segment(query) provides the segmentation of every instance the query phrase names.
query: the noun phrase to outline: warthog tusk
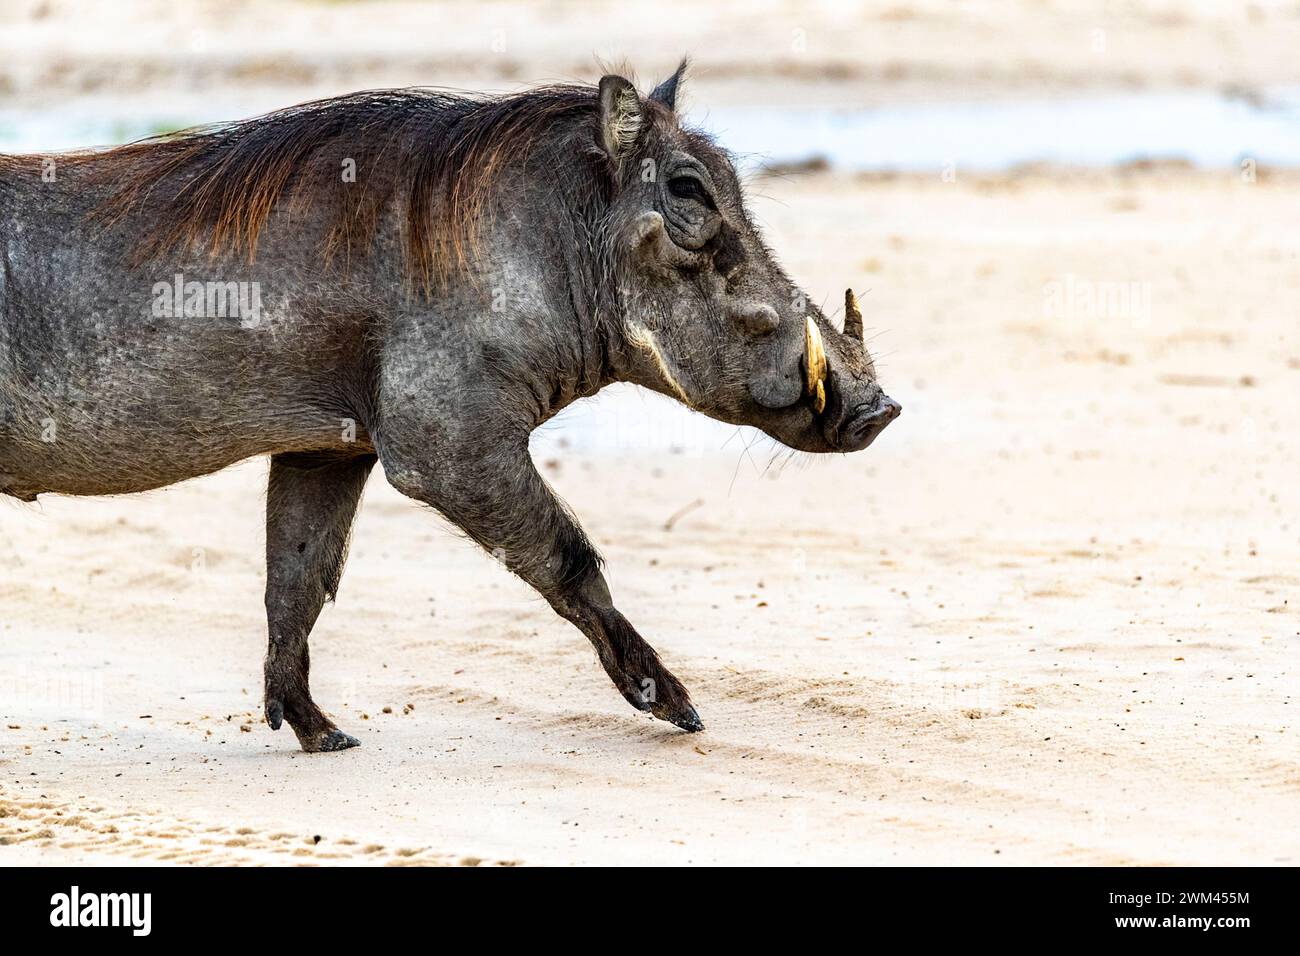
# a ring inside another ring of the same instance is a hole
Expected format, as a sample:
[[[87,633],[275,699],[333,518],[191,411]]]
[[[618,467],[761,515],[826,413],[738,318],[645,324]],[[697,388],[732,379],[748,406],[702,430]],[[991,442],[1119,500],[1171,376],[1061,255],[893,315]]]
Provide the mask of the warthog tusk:
[[[806,319],[806,330],[807,392],[812,399],[816,413],[821,414],[824,410],[826,402],[824,382],[827,370],[827,363],[820,331],[815,321],[809,315]]]
[[[851,289],[846,289],[845,300],[844,334],[860,341],[864,340],[863,318],[856,297]]]

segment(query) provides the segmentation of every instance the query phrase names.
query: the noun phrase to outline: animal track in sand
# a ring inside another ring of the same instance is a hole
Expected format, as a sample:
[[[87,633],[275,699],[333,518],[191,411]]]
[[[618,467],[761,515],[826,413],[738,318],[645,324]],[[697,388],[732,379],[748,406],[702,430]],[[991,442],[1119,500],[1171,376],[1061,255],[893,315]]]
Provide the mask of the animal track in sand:
[[[96,804],[78,805],[41,798],[36,799],[16,797],[0,790],[0,864],[5,863],[4,847],[27,845],[38,849],[49,848],[97,859],[113,858],[196,865],[327,865],[332,864],[401,866],[518,865],[518,861],[494,860],[438,852],[426,847],[389,847],[376,843],[363,844],[351,838],[329,838],[316,834],[257,829],[245,826],[206,825],[197,821],[170,817],[154,811],[115,810]]]

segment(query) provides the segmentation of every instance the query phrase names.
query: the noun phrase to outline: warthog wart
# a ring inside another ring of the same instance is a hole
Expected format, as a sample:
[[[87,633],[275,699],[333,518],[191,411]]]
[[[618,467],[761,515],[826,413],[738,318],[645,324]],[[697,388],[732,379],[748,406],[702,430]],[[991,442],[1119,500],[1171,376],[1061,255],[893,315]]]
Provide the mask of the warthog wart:
[[[139,492],[215,471],[253,455],[271,456],[266,512],[268,650],[265,663],[265,716],[273,729],[287,721],[307,752],[355,746],[311,700],[307,638],[324,604],[337,593],[354,514],[376,460],[395,489],[437,510],[532,586],[589,638],[613,683],[632,705],[691,732],[703,727],[686,690],[614,605],[597,554],[575,519],[536,471],[527,450],[529,433],[566,406],[614,382],[639,383],[724,422],[755,426],[786,445],[812,453],[865,449],[900,410],[879,388],[854,296],[847,294],[844,331],[838,331],[784,273],[750,221],[733,164],[710,139],[680,124],[675,108],[682,68],[644,97],[622,76],[495,97],[415,90],[362,93],[298,106],[256,119],[57,158],[57,177],[42,177],[50,156],[0,156],[0,492],[30,502],[43,493],[91,495]],[[258,291],[257,322],[211,314],[206,284],[191,315],[179,276],[199,283],[239,281]],[[170,308],[155,308],[155,285],[179,283]]]

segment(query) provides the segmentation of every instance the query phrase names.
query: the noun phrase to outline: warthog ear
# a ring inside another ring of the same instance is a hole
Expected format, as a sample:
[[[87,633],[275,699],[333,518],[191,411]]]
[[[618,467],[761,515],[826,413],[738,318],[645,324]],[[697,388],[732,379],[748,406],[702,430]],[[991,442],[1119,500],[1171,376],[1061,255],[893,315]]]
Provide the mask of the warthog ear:
[[[615,164],[619,164],[634,144],[642,125],[642,113],[637,91],[626,78],[616,75],[606,75],[599,82],[598,143]]]
[[[670,110],[676,110],[676,99],[680,83],[684,76],[688,66],[688,58],[683,58],[675,72],[656,87],[650,95],[650,99],[660,103]]]

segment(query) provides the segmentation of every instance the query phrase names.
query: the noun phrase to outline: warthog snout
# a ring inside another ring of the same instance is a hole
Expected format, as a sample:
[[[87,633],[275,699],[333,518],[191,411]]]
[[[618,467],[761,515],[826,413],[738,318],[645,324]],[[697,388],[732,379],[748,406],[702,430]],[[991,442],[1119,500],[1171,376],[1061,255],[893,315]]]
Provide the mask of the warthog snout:
[[[813,315],[806,317],[801,362],[804,406],[813,413],[812,430],[805,439],[803,447],[830,451],[853,452],[865,449],[901,411],[901,405],[882,391],[877,383],[874,365],[864,343],[862,314],[853,292],[846,289],[844,331],[839,332]]]
[[[876,403],[860,405],[849,414],[840,428],[840,450],[847,452],[862,450],[869,446],[888,424],[901,414],[901,405],[893,399],[882,394]]]
[[[748,393],[759,410],[748,421],[792,447],[809,452],[852,452],[866,448],[901,411],[900,404],[883,393],[876,379],[874,363],[865,346],[862,313],[853,292],[846,289],[844,331],[838,331],[817,309],[781,319],[774,308],[747,303],[731,309],[732,322],[758,340],[757,364],[748,381]]]

